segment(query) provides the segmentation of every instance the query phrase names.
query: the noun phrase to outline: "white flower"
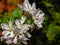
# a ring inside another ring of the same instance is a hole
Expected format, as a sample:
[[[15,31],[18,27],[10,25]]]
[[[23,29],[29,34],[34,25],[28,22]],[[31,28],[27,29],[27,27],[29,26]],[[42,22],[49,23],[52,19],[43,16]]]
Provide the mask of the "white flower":
[[[27,31],[29,30],[30,26],[29,24],[29,26],[26,24],[24,24],[25,21],[19,20],[21,21],[17,20],[16,19],[17,22],[14,23],[18,26],[17,27],[14,31],[13,31],[15,35],[16,38],[14,40],[16,41],[12,41],[15,43],[13,44],[17,43],[17,39],[18,40],[23,43],[26,44],[27,44],[27,40],[30,40],[26,37],[31,37],[31,36]],[[23,23],[19,22],[22,21]],[[19,27],[20,25],[20,28],[17,28]],[[18,25],[17,23],[18,22]],[[25,34],[26,34],[26,35],[25,36]]]
[[[27,19],[25,18],[27,17],[23,16],[22,15],[21,20],[16,19],[15,23],[17,27],[17,28],[21,28],[21,27],[25,21]]]
[[[25,33],[30,29],[31,25],[25,24],[24,23],[26,18],[24,16],[20,18],[22,19],[20,20],[16,19],[15,24],[18,26],[16,27],[20,29],[20,33]]]
[[[10,31],[5,31],[5,29],[2,33],[4,39],[5,37],[5,39],[10,37],[14,37],[13,31],[9,32]]]
[[[19,39],[20,42],[26,42],[24,44],[27,44],[27,40],[29,40],[27,37],[31,37],[31,35],[27,32],[25,34],[24,33],[21,33],[20,29],[17,28],[13,31],[15,35],[13,42],[15,45]],[[25,35],[25,34],[27,34]],[[26,36],[27,35],[27,36]]]
[[[1,28],[4,30],[10,31],[14,30],[14,28],[16,27],[12,26],[12,21],[10,20],[8,24],[3,23],[1,24]]]
[[[26,11],[32,14],[36,12],[36,4],[34,3],[33,2],[32,7],[28,0],[25,0],[23,5],[24,7],[24,11]]]
[[[19,4],[18,3],[18,7],[25,11],[31,13],[29,14],[33,14],[37,12],[36,5],[34,2],[32,5],[32,7],[28,0],[25,0],[23,6]]]
[[[34,22],[37,26],[41,28],[42,26],[42,24],[44,20],[44,13],[40,10],[39,10],[35,13],[37,14],[32,15],[32,17],[34,21]]]
[[[13,31],[15,27],[13,26],[12,25],[12,21],[10,20],[8,24],[3,23],[5,24],[1,24],[1,27],[3,30],[2,34],[4,38],[14,37]]]
[[[23,5],[18,4],[18,7],[27,12],[31,14],[35,24],[39,27],[40,27],[41,29],[44,18],[43,15],[44,17],[44,12],[43,14],[42,10],[37,10],[36,8],[36,4],[34,3],[31,5],[28,0],[25,0],[23,4]]]

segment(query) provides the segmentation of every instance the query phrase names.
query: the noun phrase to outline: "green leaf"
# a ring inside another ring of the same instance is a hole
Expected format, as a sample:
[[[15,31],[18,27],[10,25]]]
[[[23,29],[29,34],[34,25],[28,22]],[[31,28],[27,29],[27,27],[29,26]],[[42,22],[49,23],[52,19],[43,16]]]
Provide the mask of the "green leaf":
[[[12,11],[12,15],[16,18],[20,19],[23,14],[23,11],[19,8],[17,8]]]
[[[47,29],[47,33],[46,34],[48,38],[48,40],[54,40],[54,37],[57,37],[57,34],[60,34],[60,26],[58,26],[52,23],[52,24],[49,25]]]
[[[25,24],[26,23],[27,24],[31,24],[31,20],[26,20]]]
[[[54,40],[54,37],[57,35],[51,31],[49,31],[45,34],[47,34],[48,40]]]

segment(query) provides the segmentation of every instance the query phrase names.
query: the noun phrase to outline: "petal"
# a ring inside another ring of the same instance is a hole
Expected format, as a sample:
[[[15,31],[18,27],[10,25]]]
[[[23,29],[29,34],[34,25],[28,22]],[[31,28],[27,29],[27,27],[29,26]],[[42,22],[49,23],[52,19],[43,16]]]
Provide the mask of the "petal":
[[[43,11],[38,9],[38,13],[37,11],[36,16],[41,17],[45,16],[44,15],[44,13],[42,12]]]
[[[32,5],[31,9],[34,10],[36,10],[36,6],[35,1]]]
[[[30,10],[30,12],[32,15],[36,15],[35,14],[37,11],[35,2],[34,2],[31,7]]]
[[[29,3],[29,1],[27,0],[25,0],[24,3]]]
[[[30,40],[23,34],[21,35],[23,36],[22,40]]]
[[[28,33],[26,33],[28,37],[30,37],[32,36]]]
[[[29,2],[30,1],[26,0],[24,1],[24,5],[27,9],[29,5],[28,6]]]
[[[19,4],[16,5],[23,10],[23,6]]]
[[[10,19],[9,24],[9,28],[12,28],[12,21]]]
[[[12,30],[15,30],[16,28],[15,24],[12,28]]]
[[[27,44],[27,41],[23,41],[22,40],[23,44]]]
[[[41,25],[43,24],[38,25],[40,24],[36,25],[40,28],[44,27]]]
[[[19,38],[21,42],[25,42],[26,40],[30,40],[23,35],[25,34],[22,34],[18,36],[21,38]]]
[[[28,0],[25,0],[24,3],[24,11],[25,11],[29,12],[31,8],[31,5]]]
[[[32,5],[32,8],[36,8],[36,6],[35,1]]]
[[[20,36],[19,34],[19,38],[21,41],[26,40],[28,39],[23,35],[25,34],[21,34]]]
[[[17,20],[16,18],[15,23],[17,26],[20,25],[18,18]]]
[[[45,18],[39,18],[37,21],[41,23],[43,23],[44,19]]]
[[[38,13],[37,11],[36,16],[39,16],[41,11],[43,10],[38,10]]]
[[[14,37],[13,31],[9,33],[11,34],[7,37],[10,38]]]
[[[21,33],[25,33],[29,30],[31,26],[26,24],[25,23],[21,29]]]
[[[17,42],[17,36],[16,36],[13,41],[14,44],[18,43]]]
[[[31,4],[29,4],[28,9],[29,12],[31,9]]]
[[[39,22],[35,25],[37,25],[37,27],[42,28],[42,24]]]
[[[19,35],[19,39],[22,39],[24,37],[21,35]]]
[[[9,30],[8,24],[3,23],[5,24],[3,24],[2,22],[1,27],[4,31],[5,28],[5,30]]]
[[[40,17],[43,17],[45,14],[42,12],[40,12]]]
[[[6,42],[7,44],[11,44],[14,43],[10,40],[7,40]]]
[[[26,18],[25,16],[22,16],[20,22],[22,24],[25,22]]]
[[[2,33],[3,37],[6,38],[7,38],[8,34],[9,36],[9,31],[5,31],[5,29]]]
[[[6,41],[7,44],[12,44],[13,42],[13,38],[7,38]]]

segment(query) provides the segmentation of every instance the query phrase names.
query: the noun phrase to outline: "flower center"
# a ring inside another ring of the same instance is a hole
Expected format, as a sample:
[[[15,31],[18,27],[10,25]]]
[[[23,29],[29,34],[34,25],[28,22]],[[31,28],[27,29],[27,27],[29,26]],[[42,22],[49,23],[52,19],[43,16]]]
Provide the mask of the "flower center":
[[[19,29],[15,29],[14,32],[15,35],[18,36],[19,36],[20,32]]]
[[[16,32],[16,36],[19,36],[19,32]]]
[[[20,27],[24,26],[22,25],[24,24],[20,24]]]
[[[12,30],[12,28],[9,28],[10,33]]]
[[[34,17],[35,21],[36,20],[40,19],[38,17]]]

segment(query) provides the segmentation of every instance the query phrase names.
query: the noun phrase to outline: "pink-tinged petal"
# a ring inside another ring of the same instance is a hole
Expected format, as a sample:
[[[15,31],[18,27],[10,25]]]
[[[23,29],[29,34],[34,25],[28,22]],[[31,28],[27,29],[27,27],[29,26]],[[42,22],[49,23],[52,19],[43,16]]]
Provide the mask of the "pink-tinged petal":
[[[7,38],[6,39],[6,40],[10,40],[13,41],[13,38],[11,37]]]
[[[26,24],[25,23],[21,29],[21,33],[25,33],[29,30],[31,26]]]
[[[26,33],[27,31],[28,30],[23,30],[23,33]]]
[[[7,39],[6,40],[7,45],[8,44],[12,44],[13,42],[13,38],[9,38]]]
[[[41,23],[43,23],[44,19],[45,18],[39,18],[37,21]]]

